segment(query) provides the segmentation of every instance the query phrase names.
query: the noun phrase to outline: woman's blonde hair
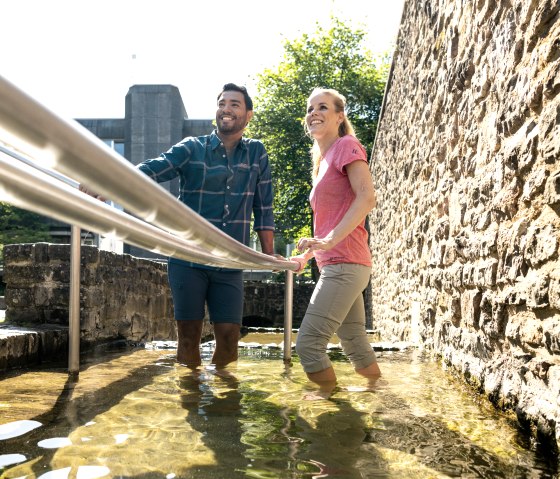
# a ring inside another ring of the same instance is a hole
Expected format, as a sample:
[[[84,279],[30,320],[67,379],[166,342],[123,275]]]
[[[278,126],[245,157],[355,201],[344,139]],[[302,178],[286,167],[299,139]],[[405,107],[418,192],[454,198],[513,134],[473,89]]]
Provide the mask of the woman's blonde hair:
[[[344,112],[344,120],[339,124],[338,136],[342,137],[346,135],[356,136],[355,131],[353,126],[347,117],[345,112],[346,106],[346,98],[335,89],[321,88],[315,88],[311,93],[308,98],[310,98],[318,94],[326,94],[332,97],[336,113]],[[313,144],[310,151],[312,160],[312,178],[315,179],[318,174],[320,162],[322,158],[318,143],[314,138],[313,140]],[[304,118],[304,128],[306,135],[312,138],[312,136],[308,128],[307,123]]]

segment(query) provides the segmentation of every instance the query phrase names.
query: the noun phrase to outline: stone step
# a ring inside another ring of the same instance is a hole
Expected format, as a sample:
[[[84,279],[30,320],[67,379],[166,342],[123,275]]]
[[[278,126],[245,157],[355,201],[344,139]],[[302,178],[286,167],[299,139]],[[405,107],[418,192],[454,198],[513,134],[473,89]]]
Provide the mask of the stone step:
[[[35,365],[61,359],[67,356],[68,346],[68,327],[57,325],[36,325],[29,326],[6,324],[0,321],[0,373],[8,370]]]

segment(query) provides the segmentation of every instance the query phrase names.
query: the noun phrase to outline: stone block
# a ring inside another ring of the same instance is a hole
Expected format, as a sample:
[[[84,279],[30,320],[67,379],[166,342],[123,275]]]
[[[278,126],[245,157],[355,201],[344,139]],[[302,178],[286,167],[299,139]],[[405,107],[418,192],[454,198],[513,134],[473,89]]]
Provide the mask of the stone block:
[[[40,283],[34,287],[33,293],[35,305],[38,307],[42,307],[50,305],[50,302],[52,294],[52,287],[44,283]]]
[[[521,346],[521,333],[520,335],[521,324],[517,321],[515,317],[511,317],[506,324],[505,333],[505,337],[511,345],[517,346]]]
[[[69,295],[69,291],[70,287],[69,284],[62,284],[64,285],[59,285],[55,288],[52,289],[51,296],[51,306],[57,307],[63,309],[68,309]]]
[[[545,188],[545,192],[543,197],[545,202],[549,205],[556,206],[560,205],[560,170],[557,170],[549,176]],[[555,161],[557,161],[560,154],[559,152]]]
[[[475,284],[475,266],[471,264],[464,264],[461,272],[462,274],[461,281],[463,285],[463,286],[468,287],[474,286]]]
[[[482,293],[478,290],[468,290],[461,293],[461,315],[463,324],[468,328],[473,329],[479,329],[479,324],[481,311],[480,306],[482,298]]]
[[[521,200],[529,202],[541,195],[544,191],[547,180],[548,174],[549,174],[547,170],[542,168],[535,171],[533,171],[525,181],[521,197]]]
[[[554,316],[550,318],[544,319],[543,324],[544,344],[547,349],[549,353],[557,356],[560,355],[560,312]]]
[[[15,264],[28,263],[33,262],[34,258],[34,244],[14,244],[12,245],[5,245],[3,250],[4,264]]]
[[[526,279],[525,283],[527,290],[527,299],[526,304],[529,309],[541,309],[549,307],[549,279],[548,275],[539,274],[535,274]]]
[[[552,259],[558,252],[558,240],[557,238],[560,234],[557,228],[550,224],[543,227],[539,226],[534,226],[528,230],[524,245],[524,253],[525,259],[531,267],[536,267]]]
[[[85,308],[92,309],[100,309],[106,302],[106,297],[102,287],[91,287],[86,289],[82,287],[81,296],[81,306]]]
[[[520,324],[519,335],[520,342],[525,345],[536,348],[541,346],[544,341],[544,334],[542,324],[540,320],[533,319],[527,316],[524,321]]]
[[[99,263],[99,250],[97,247],[85,245],[81,245],[80,255],[82,267],[83,268],[89,265],[95,265]]]
[[[551,274],[550,278],[548,295],[550,307],[555,310],[560,311],[560,270],[556,270]]]
[[[496,285],[497,275],[498,261],[494,259],[490,259],[479,264],[474,268],[473,282],[475,286],[488,288]]]
[[[49,260],[49,249],[52,244],[46,243],[34,243],[33,260],[36,263],[47,263]]]
[[[13,310],[20,308],[33,307],[35,300],[33,295],[33,291],[30,287],[20,288],[14,287],[16,288],[6,288],[5,295],[5,299],[8,311]]]
[[[51,272],[51,280],[55,282],[62,283],[69,283],[70,279],[70,262],[65,263],[55,266],[57,267],[52,267]]]
[[[109,268],[114,270],[122,267],[124,262],[123,260],[123,256],[115,253],[103,250],[99,250],[99,262]]]
[[[153,339],[149,337],[148,332],[151,332],[151,328],[149,326],[149,322],[147,317],[143,315],[139,314],[134,314],[131,320],[131,338],[135,341],[149,341]]]
[[[50,244],[48,248],[48,257],[49,261],[56,262],[61,262],[70,263],[70,249],[68,245],[62,244]]]
[[[22,263],[18,262],[14,263],[6,261],[4,271],[4,282],[17,288],[20,287],[27,287],[31,282],[42,281],[48,278],[49,271],[44,268],[44,266],[28,262]]]

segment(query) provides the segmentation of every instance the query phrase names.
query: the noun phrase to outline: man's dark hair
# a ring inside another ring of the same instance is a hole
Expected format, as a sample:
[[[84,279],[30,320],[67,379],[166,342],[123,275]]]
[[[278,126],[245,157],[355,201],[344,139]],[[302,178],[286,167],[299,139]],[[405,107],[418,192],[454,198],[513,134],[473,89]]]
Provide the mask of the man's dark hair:
[[[218,96],[217,101],[225,91],[236,91],[242,93],[244,97],[246,108],[249,112],[253,110],[253,102],[247,91],[246,87],[237,85],[233,83],[228,83],[223,86],[222,90]]]

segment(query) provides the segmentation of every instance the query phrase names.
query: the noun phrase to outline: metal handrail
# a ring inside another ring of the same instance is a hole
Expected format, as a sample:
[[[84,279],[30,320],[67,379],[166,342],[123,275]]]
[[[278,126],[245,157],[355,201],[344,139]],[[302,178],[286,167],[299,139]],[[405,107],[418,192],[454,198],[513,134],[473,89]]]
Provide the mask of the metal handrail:
[[[0,151],[0,196],[15,205],[58,220],[66,223],[73,224],[97,233],[118,238],[130,244],[162,254],[213,266],[243,269],[254,264],[245,264],[239,261],[217,256],[193,243],[161,229],[107,205],[54,178],[41,174],[31,167],[14,162]]]
[[[44,173],[49,176],[56,178],[65,183],[76,188],[79,188],[79,183],[74,180],[42,166],[38,164],[32,160],[0,144],[0,152],[10,156],[27,165],[31,166],[36,169]]]

